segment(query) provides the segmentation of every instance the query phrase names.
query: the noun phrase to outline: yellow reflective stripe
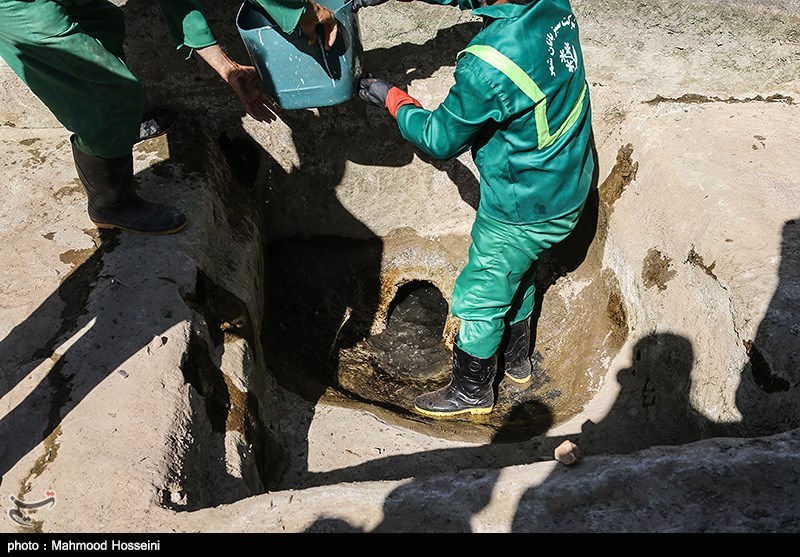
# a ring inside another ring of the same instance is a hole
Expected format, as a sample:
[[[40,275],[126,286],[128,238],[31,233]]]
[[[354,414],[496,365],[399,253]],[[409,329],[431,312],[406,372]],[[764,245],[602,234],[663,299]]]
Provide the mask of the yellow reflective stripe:
[[[460,52],[459,55],[469,52],[479,57],[506,75],[527,95],[536,102],[546,101],[546,96],[531,78],[512,60],[492,47],[484,45],[474,45],[468,47]]]
[[[551,141],[546,113],[546,107],[547,103],[546,96],[531,78],[514,62],[503,54],[492,47],[484,45],[472,45],[459,52],[459,56],[464,53],[470,53],[480,58],[500,71],[510,79],[529,97],[535,102],[534,114],[537,130],[537,142],[540,149]]]
[[[526,73],[512,60],[492,47],[485,45],[472,45],[458,53],[459,57],[465,53],[471,53],[494,67],[505,75],[519,87],[521,91],[535,102],[534,113],[537,129],[537,140],[539,149],[545,148],[553,143],[567,132],[577,120],[583,109],[587,88],[585,83],[580,96],[567,118],[554,135],[551,136],[546,113],[547,107],[547,97],[530,76]]]
[[[560,127],[552,137],[550,142],[548,145],[554,142],[568,131],[576,122],[582,113],[588,87],[585,83],[580,96],[573,107],[564,123]]]

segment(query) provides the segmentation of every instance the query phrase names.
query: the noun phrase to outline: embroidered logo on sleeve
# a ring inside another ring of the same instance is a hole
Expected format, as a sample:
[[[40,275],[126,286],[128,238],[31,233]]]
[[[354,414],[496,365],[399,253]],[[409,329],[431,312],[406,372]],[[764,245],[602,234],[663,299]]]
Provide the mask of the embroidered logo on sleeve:
[[[565,29],[576,29],[576,21],[573,14],[569,14],[553,26],[545,37],[549,55],[548,60],[548,66],[551,76],[556,77],[556,72],[554,58],[556,55],[556,50],[558,47],[558,59],[568,72],[573,73],[578,69],[578,59],[577,52],[574,45],[565,40],[559,41],[558,38],[561,31]]]

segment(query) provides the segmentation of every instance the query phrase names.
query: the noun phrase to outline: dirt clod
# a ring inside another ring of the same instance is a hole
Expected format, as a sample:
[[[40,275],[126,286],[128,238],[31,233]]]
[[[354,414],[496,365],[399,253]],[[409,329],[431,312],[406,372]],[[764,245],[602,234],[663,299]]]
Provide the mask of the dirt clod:
[[[579,446],[568,440],[566,440],[557,447],[554,451],[554,458],[561,463],[569,466],[578,463],[581,459],[581,452]]]

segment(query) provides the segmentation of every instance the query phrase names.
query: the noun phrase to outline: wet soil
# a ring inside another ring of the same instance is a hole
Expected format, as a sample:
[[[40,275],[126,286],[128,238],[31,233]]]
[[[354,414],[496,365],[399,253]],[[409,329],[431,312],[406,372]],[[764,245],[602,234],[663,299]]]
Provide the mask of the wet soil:
[[[430,282],[415,279],[398,288],[389,304],[385,326],[374,327],[379,307],[385,307],[380,272],[384,246],[381,239],[353,240],[332,237],[294,238],[268,244],[265,343],[268,363],[280,385],[314,403],[321,400],[329,404],[371,406],[382,418],[434,437],[471,442],[517,442],[541,435],[581,411],[593,395],[608,362],[623,343],[626,325],[612,273],[598,271],[602,246],[594,246],[597,205],[596,197],[571,241],[539,262],[537,285],[538,293],[534,346],[531,356],[537,370],[532,381],[521,385],[504,378],[501,370],[495,378],[496,406],[491,414],[438,420],[418,415],[413,410],[415,396],[446,385],[451,375],[451,352],[444,340],[449,308],[444,295]],[[577,252],[584,254],[571,262]]]

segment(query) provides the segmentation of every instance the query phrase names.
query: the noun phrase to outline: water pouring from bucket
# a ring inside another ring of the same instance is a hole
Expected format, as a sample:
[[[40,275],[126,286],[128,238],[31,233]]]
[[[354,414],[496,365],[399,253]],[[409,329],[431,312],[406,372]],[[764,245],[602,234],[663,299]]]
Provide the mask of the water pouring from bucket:
[[[357,14],[352,11],[352,0],[319,0],[318,3],[332,11],[337,21],[338,31],[335,41],[329,50],[325,49],[323,37],[319,37],[315,44],[311,45],[299,26],[290,33],[284,32],[263,8],[247,0],[242,5],[237,16],[237,28],[252,61],[258,72],[265,90],[282,109],[305,109],[336,105],[347,101],[357,93],[359,80],[361,76],[363,53]]]

